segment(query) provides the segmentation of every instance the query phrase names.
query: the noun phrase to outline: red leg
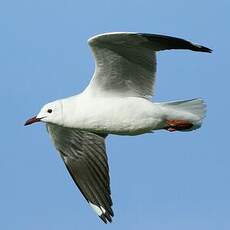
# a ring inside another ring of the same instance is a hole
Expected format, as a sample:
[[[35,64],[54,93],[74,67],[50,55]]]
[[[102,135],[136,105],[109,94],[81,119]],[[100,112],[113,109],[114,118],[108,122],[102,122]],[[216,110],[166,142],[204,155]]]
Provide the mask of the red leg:
[[[171,132],[176,131],[181,131],[186,130],[192,128],[193,124],[189,121],[183,120],[166,120],[166,126],[167,127],[163,128]]]

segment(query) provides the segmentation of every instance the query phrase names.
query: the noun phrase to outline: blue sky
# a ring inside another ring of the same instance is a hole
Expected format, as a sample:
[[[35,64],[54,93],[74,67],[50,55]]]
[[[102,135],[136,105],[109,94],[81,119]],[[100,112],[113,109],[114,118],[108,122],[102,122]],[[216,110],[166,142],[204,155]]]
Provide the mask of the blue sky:
[[[191,2],[179,0],[169,1],[135,0],[67,1],[42,0],[38,1],[24,0],[0,1],[0,71],[1,123],[0,198],[0,229],[9,230],[35,230],[116,229],[199,230],[230,230],[230,215],[229,122],[229,44],[230,34],[228,25],[230,20],[229,11],[230,4],[228,0],[212,1],[201,1],[195,0]],[[69,176],[62,161],[54,149],[42,124],[29,127],[22,126],[26,119],[38,112],[41,106],[47,102],[81,92],[87,85],[94,69],[94,62],[86,40],[93,35],[113,31],[132,31],[164,34],[185,38],[212,48],[214,52],[210,54],[181,51],[162,52],[158,56],[158,71],[155,100],[162,101],[203,97],[208,104],[208,113],[202,128],[196,132],[184,133],[170,133],[165,131],[133,137],[110,136],[107,141],[107,147],[111,172],[111,184],[115,216],[112,224],[104,225],[87,204]]]

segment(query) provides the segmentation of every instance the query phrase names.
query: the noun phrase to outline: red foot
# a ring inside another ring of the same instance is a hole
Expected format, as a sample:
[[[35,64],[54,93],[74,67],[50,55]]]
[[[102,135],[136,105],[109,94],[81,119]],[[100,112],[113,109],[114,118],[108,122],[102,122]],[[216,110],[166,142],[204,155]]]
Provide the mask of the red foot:
[[[181,131],[186,130],[192,128],[193,124],[191,122],[183,120],[166,120],[166,124],[167,124],[165,128],[163,128],[171,132],[176,131]]]

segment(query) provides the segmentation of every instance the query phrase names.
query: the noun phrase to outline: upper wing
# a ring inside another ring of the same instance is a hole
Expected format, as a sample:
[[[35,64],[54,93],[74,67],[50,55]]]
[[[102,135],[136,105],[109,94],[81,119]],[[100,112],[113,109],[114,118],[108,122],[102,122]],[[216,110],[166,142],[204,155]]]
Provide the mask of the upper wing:
[[[66,128],[51,124],[47,124],[47,128],[56,148],[59,152],[71,176],[85,198],[89,203],[94,210],[105,223],[112,221],[113,211],[111,207],[112,205],[110,186],[109,169],[105,147],[104,137],[98,135],[94,133],[67,128]]]
[[[197,45],[185,40],[173,37],[153,34],[135,33],[107,33],[90,38],[88,42],[92,49],[96,62],[96,67],[94,75],[87,89],[85,89],[94,95],[112,95],[129,96],[150,97],[153,93],[153,87],[156,71],[156,57],[155,52],[157,51],[171,49],[185,49],[204,52],[211,52],[211,50],[203,46]]]

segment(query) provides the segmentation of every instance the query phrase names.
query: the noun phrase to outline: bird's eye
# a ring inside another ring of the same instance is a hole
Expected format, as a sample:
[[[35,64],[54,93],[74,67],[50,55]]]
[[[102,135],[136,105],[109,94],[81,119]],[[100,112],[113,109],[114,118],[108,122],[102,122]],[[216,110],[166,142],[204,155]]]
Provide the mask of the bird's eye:
[[[48,109],[47,111],[48,113],[52,113],[52,109]]]

